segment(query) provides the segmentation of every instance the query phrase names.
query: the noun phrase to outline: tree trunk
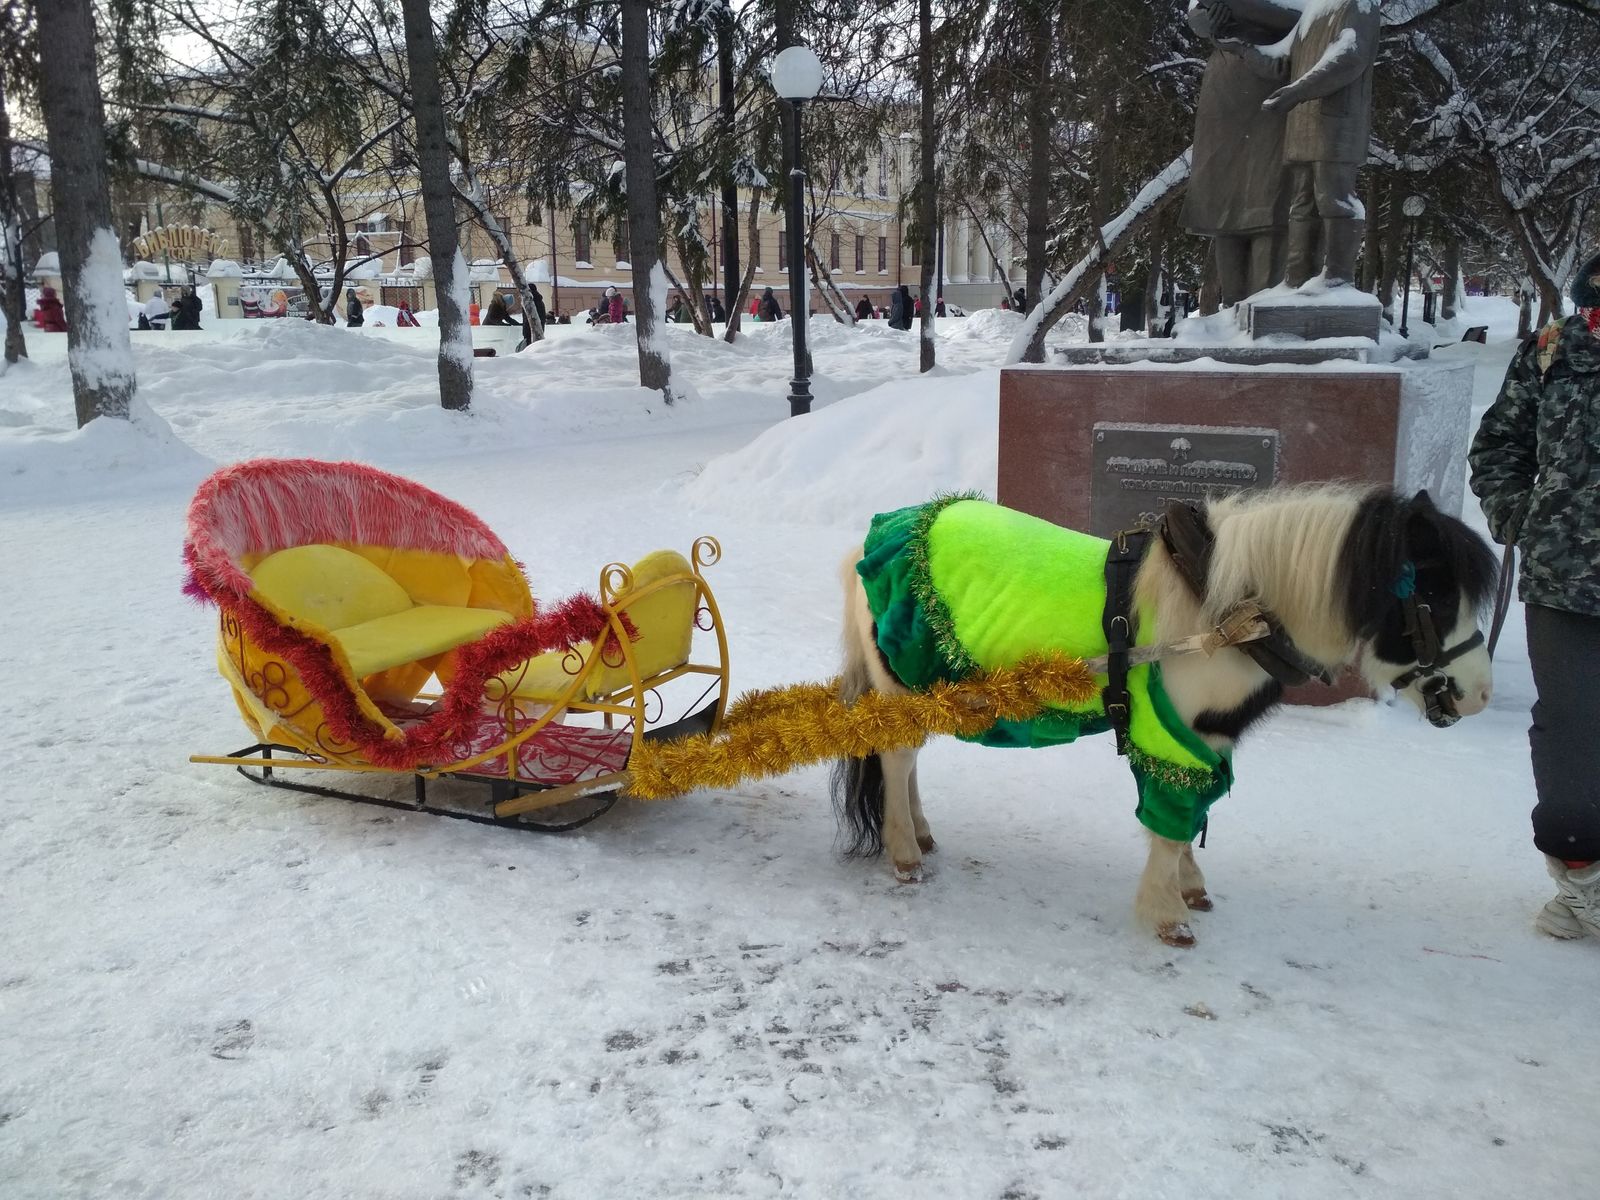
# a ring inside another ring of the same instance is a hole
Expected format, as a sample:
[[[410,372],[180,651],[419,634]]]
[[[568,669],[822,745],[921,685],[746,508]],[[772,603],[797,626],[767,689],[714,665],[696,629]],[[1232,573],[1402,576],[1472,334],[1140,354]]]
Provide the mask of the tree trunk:
[[[1161,311],[1162,295],[1164,279],[1166,240],[1166,221],[1158,216],[1152,222],[1145,304],[1146,328],[1150,337],[1162,337],[1164,327]]]
[[[1097,229],[1109,221],[1111,200],[1114,184],[1114,160],[1112,154],[1103,152],[1098,156],[1093,203],[1093,216]],[[1105,309],[1105,265],[1109,257],[1098,268],[1099,280],[1087,295],[1088,305],[1087,340],[1091,343],[1103,343],[1105,339],[1104,323]],[[1103,98],[1101,124],[1102,129],[1116,129],[1116,101],[1114,92],[1108,88]]]
[[[813,286],[834,319],[842,324],[854,325],[856,321],[854,310],[834,283],[828,271],[824,268],[813,243],[808,238],[806,246],[806,256]]]
[[[1452,233],[1446,236],[1443,255],[1444,284],[1440,318],[1442,322],[1449,322],[1457,318],[1461,305],[1461,239],[1459,235]]]
[[[755,256],[753,253],[746,265],[740,284],[727,311],[728,320],[723,339],[730,344],[734,343],[741,327],[743,313],[748,300],[755,270]],[[747,243],[753,247],[758,243],[761,189],[752,189],[748,212]]]
[[[1530,282],[1525,281],[1519,289],[1518,322],[1517,336],[1519,340],[1525,339],[1531,335],[1533,329],[1532,320],[1532,302],[1534,294],[1534,290]]]
[[[737,22],[730,5],[725,9],[718,24],[717,45],[719,80],[719,118],[725,154],[732,154],[736,136],[736,101],[737,87],[734,64],[734,43]],[[730,170],[724,177],[721,190],[722,214],[721,238],[723,279],[722,286],[724,301],[730,303],[740,288],[741,276],[739,264],[740,252],[738,186]]]
[[[921,137],[917,214],[921,244],[921,269],[920,286],[922,309],[920,328],[920,371],[927,372],[936,365],[934,313],[936,300],[933,291],[937,230],[937,152],[934,87],[931,0],[919,0],[919,30],[918,73]]]
[[[1026,311],[1032,311],[1043,298],[1046,266],[1050,204],[1050,142],[1052,131],[1052,106],[1046,102],[1052,78],[1051,74],[1053,22],[1049,4],[1034,2],[1031,34],[1031,52],[1033,75],[1033,95],[1027,116],[1027,134],[1029,143],[1025,238],[1026,270]]]
[[[1199,301],[1199,310],[1202,316],[1213,316],[1220,310],[1220,281],[1214,240],[1203,265]]]
[[[438,367],[442,407],[448,410],[469,410],[473,383],[467,268],[459,247],[448,144],[437,69],[437,51],[428,0],[402,0],[417,150],[417,160],[439,316],[439,348]]]
[[[662,392],[665,403],[674,403],[669,357],[659,325],[662,316],[657,310],[666,295],[665,275],[659,266],[661,239],[653,144],[653,124],[650,89],[650,29],[648,0],[622,0],[622,49],[621,54],[626,184],[634,303],[641,386]]]
[[[1009,273],[1001,263],[994,246],[982,221],[969,201],[966,205],[969,216],[990,256],[994,271],[998,272],[1008,303],[1014,295],[1014,290]]]
[[[1402,213],[1401,182],[1397,179],[1391,181],[1388,191],[1387,215],[1382,245],[1382,264],[1377,295],[1382,305],[1382,318],[1391,324],[1396,322],[1395,296],[1396,286],[1403,268],[1403,250],[1405,223]]]
[[[468,164],[461,164],[461,180],[454,194],[468,206],[496,249],[496,254],[510,274],[528,324],[530,342],[542,341],[545,335],[544,322],[540,319],[538,309],[533,302],[533,292],[526,278],[521,261],[515,252],[507,232],[495,217],[485,200],[474,169]]]
[[[53,0],[36,6],[41,63],[40,103],[46,126],[52,173],[51,193],[64,284],[70,368],[79,427],[100,416],[127,419],[136,389],[119,243],[113,231],[106,166],[105,119],[98,85],[92,0]]]
[[[1368,218],[1365,231],[1360,282],[1361,290],[1376,295],[1382,268],[1382,249],[1383,225],[1379,183],[1376,170],[1369,173],[1365,205]]]
[[[4,361],[9,364],[27,356],[23,324],[25,318],[24,283],[25,269],[22,242],[22,210],[16,186],[8,112],[6,106],[4,64],[0,61],[0,310],[6,322]]]

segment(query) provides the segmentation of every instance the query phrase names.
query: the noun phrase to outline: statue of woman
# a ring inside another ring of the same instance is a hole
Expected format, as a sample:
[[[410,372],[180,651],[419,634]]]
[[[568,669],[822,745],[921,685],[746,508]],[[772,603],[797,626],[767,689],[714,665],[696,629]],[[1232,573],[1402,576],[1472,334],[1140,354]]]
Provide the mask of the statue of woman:
[[[1263,102],[1287,81],[1288,54],[1273,55],[1274,45],[1294,30],[1294,20],[1284,22],[1273,5],[1241,4],[1248,9],[1248,20],[1236,11],[1242,0],[1199,0],[1187,17],[1194,32],[1212,40],[1247,44],[1264,52],[1245,56],[1215,47],[1205,69],[1197,107],[1191,177],[1179,221],[1192,233],[1212,238],[1222,303],[1232,305],[1282,279],[1288,200],[1284,162],[1284,114],[1262,109]]]

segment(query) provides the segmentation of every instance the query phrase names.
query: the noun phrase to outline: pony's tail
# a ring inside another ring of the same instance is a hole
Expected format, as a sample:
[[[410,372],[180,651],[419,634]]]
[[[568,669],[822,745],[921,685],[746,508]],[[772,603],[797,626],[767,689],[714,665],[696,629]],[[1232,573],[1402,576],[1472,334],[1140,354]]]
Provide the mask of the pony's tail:
[[[831,778],[831,792],[838,825],[838,842],[845,857],[872,857],[883,853],[882,834],[885,798],[883,765],[879,754],[859,758],[844,758],[836,761]],[[858,639],[850,634],[848,614],[846,624],[845,660],[841,674],[840,699],[847,705],[874,689]]]

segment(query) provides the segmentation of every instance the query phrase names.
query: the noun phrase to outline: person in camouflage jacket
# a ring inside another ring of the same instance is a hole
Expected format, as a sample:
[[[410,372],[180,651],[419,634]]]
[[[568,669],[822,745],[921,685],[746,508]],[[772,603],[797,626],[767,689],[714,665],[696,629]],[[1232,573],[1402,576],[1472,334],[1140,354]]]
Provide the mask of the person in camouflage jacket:
[[[1538,916],[1538,928],[1557,937],[1600,936],[1600,691],[1595,685],[1600,679],[1600,254],[1581,268],[1571,293],[1579,313],[1552,323],[1518,350],[1498,397],[1481,422],[1470,452],[1471,482],[1496,540],[1521,550],[1520,596],[1525,603],[1529,654],[1537,695],[1529,734],[1537,801],[1532,814],[1535,846],[1543,852],[1559,893]]]

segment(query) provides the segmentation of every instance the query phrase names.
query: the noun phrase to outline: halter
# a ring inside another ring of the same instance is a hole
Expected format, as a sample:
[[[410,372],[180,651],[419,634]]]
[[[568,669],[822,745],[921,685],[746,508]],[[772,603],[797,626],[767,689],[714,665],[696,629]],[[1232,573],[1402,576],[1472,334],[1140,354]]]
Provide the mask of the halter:
[[[1461,719],[1455,703],[1464,695],[1455,680],[1444,668],[1470,651],[1484,644],[1484,634],[1476,628],[1470,637],[1447,649],[1443,648],[1432,613],[1431,605],[1418,600],[1415,587],[1415,565],[1408,563],[1407,569],[1394,589],[1400,598],[1405,619],[1405,632],[1416,655],[1417,665],[1391,680],[1391,686],[1400,691],[1420,680],[1419,691],[1423,699],[1426,718],[1436,727],[1447,728]]]
[[[1173,563],[1195,597],[1203,602],[1215,537],[1203,513],[1188,504],[1174,501],[1169,503],[1157,526],[1157,531]],[[1326,685],[1333,681],[1325,667],[1300,650],[1274,615],[1261,609],[1259,613],[1271,632],[1266,637],[1241,644],[1237,648],[1251,657],[1263,671],[1284,686],[1298,686],[1314,680]]]

